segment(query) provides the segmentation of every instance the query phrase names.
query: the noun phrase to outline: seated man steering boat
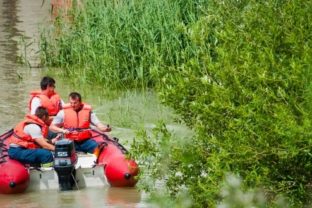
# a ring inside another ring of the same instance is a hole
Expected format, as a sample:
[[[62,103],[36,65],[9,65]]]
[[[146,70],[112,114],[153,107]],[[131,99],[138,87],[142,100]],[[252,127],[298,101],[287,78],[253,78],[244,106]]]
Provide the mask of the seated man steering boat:
[[[111,128],[107,125],[103,125],[92,110],[91,106],[83,102],[80,94],[76,92],[69,93],[69,103],[64,105],[62,110],[55,116],[50,126],[50,130],[57,133],[63,133],[66,138],[74,141],[76,151],[80,151],[88,153],[92,153],[98,155],[99,150],[98,145],[95,141],[91,139],[92,135],[90,128],[92,124],[99,130],[103,132],[110,132]]]

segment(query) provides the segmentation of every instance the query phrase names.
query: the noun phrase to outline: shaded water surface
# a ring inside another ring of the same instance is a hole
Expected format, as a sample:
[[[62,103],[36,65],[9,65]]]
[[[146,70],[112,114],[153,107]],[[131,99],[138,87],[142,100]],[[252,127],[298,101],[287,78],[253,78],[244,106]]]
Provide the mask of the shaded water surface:
[[[22,119],[27,111],[27,106],[29,98],[29,92],[34,89],[38,89],[41,77],[46,74],[46,69],[40,68],[40,63],[38,54],[39,48],[39,26],[43,24],[49,24],[50,19],[49,8],[50,8],[49,1],[33,0],[0,0],[0,99],[0,132],[2,133],[11,128]],[[113,188],[105,187],[100,189],[87,189],[76,191],[64,192],[54,191],[28,192],[17,195],[0,195],[0,208],[15,207],[21,207],[25,208],[30,207],[34,208],[39,207],[77,207],[88,207],[92,208],[103,207],[149,207],[143,203],[142,194],[134,188],[128,189]],[[68,94],[73,87],[59,77],[55,76],[57,83],[57,91],[63,96]],[[101,112],[101,102],[102,98],[98,96],[89,96],[88,98]],[[120,128],[122,132],[128,135],[127,129]],[[26,60],[26,64],[20,64],[21,59]],[[102,114],[98,111],[100,119]]]
[[[38,68],[32,69],[28,67],[18,64],[19,58],[23,52],[23,51],[28,50],[28,54],[35,54],[35,50],[38,51],[38,38],[38,26],[39,22],[44,20],[43,16],[47,16],[46,11],[40,4],[36,5],[38,1],[30,1],[4,0],[0,0],[0,74],[1,72],[0,81],[0,130],[5,130],[13,125],[23,117],[26,111],[27,103],[29,98],[28,94],[30,90],[38,87],[42,69]],[[30,44],[27,49],[23,50],[21,46],[22,38]],[[38,56],[32,56],[38,61]],[[34,59],[32,64],[36,64]]]
[[[0,208],[12,208],[10,207],[18,208],[35,208],[39,207],[50,208],[63,208],[63,207],[67,208],[71,207],[80,208],[110,207],[125,207],[129,208],[140,207],[144,207],[143,204],[138,204],[141,200],[141,194],[134,188],[111,188],[95,189],[90,188],[82,190],[74,191],[61,192],[51,191],[41,191],[40,194],[34,192],[15,195],[0,195]]]

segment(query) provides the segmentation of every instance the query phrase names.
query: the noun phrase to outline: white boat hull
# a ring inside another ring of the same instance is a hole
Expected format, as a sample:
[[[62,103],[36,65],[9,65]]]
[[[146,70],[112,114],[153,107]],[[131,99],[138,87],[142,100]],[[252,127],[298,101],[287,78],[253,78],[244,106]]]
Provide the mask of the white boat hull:
[[[73,189],[80,189],[88,187],[101,187],[110,186],[106,179],[103,166],[99,165],[95,165],[95,161],[96,159],[94,155],[90,154],[78,154],[78,161],[75,166],[76,172],[76,177],[75,175],[76,183]],[[56,172],[52,167],[46,167],[48,168],[32,169],[29,170],[30,174],[30,183],[27,191],[53,190],[59,190],[59,185],[58,176]]]

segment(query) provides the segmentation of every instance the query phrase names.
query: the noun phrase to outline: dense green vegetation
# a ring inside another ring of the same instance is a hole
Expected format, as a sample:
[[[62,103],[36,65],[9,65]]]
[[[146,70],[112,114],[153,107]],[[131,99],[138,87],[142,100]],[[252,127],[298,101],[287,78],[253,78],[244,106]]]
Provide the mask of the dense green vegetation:
[[[253,0],[231,0],[227,1],[209,0],[179,0],[175,1],[159,0],[134,0],[106,1],[88,1],[79,9],[74,9],[71,21],[57,21],[57,30],[43,37],[42,48],[43,59],[47,65],[65,68],[67,75],[78,74],[84,81],[101,83],[106,86],[117,87],[155,87],[163,103],[172,107],[185,123],[197,133],[193,138],[176,138],[161,124],[152,135],[140,130],[138,139],[133,143],[133,154],[141,161],[146,161],[146,169],[142,168],[142,173],[150,173],[149,178],[141,180],[145,188],[152,188],[160,178],[172,196],[187,192],[193,207],[214,207],[222,200],[220,192],[226,173],[231,172],[243,178],[243,189],[261,187],[267,199],[267,206],[274,206],[279,195],[286,196],[290,206],[301,207],[311,202],[312,156],[311,124],[312,114],[312,70],[312,41],[311,37],[312,25],[312,1],[282,0],[257,1]]]

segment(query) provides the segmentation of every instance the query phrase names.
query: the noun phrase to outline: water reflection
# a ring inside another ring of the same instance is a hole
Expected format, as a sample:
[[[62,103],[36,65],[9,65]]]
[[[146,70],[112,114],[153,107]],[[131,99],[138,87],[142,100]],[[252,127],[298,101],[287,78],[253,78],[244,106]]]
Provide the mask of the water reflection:
[[[43,207],[48,208],[85,208],[108,207],[108,208],[123,207],[129,208],[136,207],[143,208],[148,206],[141,202],[141,195],[136,189],[132,188],[97,188],[95,189],[87,189],[76,191],[59,192],[55,191],[41,191],[40,194],[34,192],[25,194],[11,195],[0,195],[0,208],[27,208],[29,207],[34,208],[39,208]]]
[[[27,108],[27,103],[29,98],[28,93],[32,88],[38,88],[39,81],[41,76],[41,69],[29,69],[28,67],[17,64],[18,56],[21,50],[18,46],[19,45],[18,41],[21,37],[22,34],[28,34],[28,39],[33,38],[39,35],[37,30],[32,26],[38,24],[38,19],[34,18],[33,14],[28,14],[31,9],[27,10],[22,10],[21,7],[26,4],[30,4],[37,1],[31,1],[23,0],[25,1],[9,0],[0,0],[0,74],[1,72],[0,81],[0,131],[2,132],[10,128],[25,115]],[[27,21],[23,21],[27,15],[28,17]]]
[[[16,7],[17,1],[15,0],[3,0],[1,1],[0,12],[0,23],[1,27],[0,36],[0,48],[6,49],[5,51],[1,50],[2,52],[0,57],[9,60],[13,60],[14,63],[16,59],[17,43],[13,39],[14,36],[17,36],[18,32],[16,28],[17,18],[16,9],[17,11],[17,5]],[[4,75],[6,75],[5,72]]]
[[[137,189],[133,188],[122,188],[110,187],[112,188],[108,188],[106,192],[106,199],[107,205],[113,206],[126,207],[136,207],[137,204],[140,203],[141,199],[141,194]]]

